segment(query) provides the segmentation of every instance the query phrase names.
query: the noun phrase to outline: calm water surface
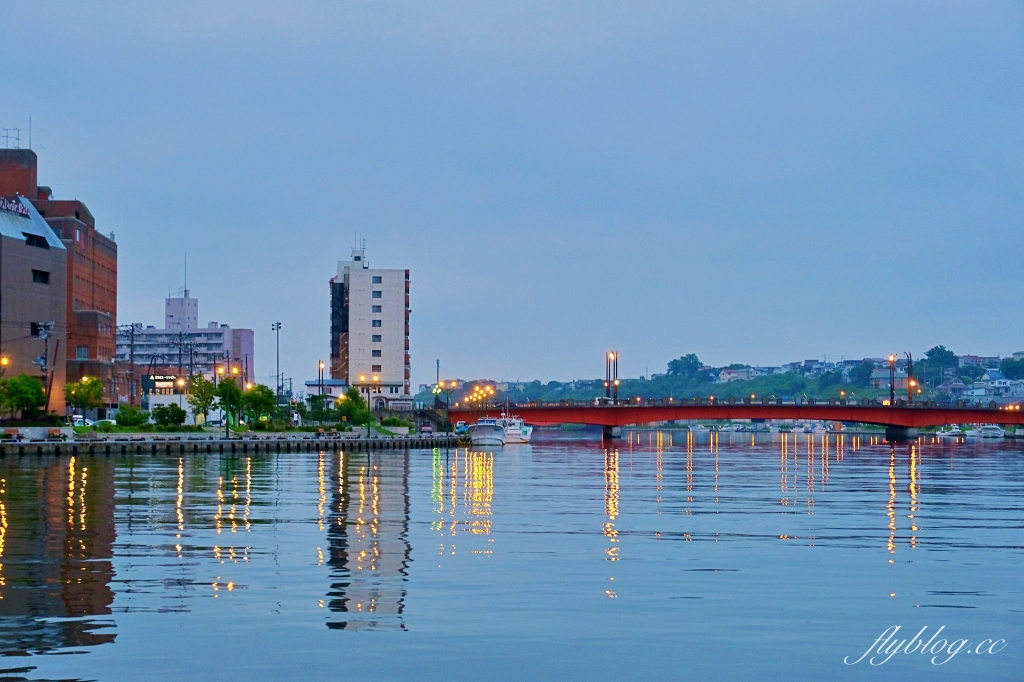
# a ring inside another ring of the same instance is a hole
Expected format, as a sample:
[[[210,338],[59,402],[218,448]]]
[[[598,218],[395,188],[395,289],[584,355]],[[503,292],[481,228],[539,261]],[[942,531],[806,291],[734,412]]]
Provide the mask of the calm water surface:
[[[0,667],[14,679],[380,679],[586,679],[590,680],[887,679],[1022,679],[1024,594],[1024,445],[1007,442],[887,444],[853,436],[688,435],[684,432],[637,432],[607,448],[590,432],[540,432],[534,444],[503,449],[245,456],[89,456],[74,458],[8,458],[0,461]],[[945,626],[941,639],[1006,639],[1006,647],[994,655],[961,652],[941,667],[922,654],[899,654],[881,666],[843,664],[860,657],[885,629],[898,624],[904,639]]]

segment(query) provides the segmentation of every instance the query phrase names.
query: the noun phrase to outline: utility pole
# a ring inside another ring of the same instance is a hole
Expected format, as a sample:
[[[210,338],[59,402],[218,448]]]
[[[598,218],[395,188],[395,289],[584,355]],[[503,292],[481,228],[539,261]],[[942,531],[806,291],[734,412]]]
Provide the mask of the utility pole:
[[[137,393],[135,386],[135,336],[137,331],[141,331],[142,327],[142,323],[133,323],[129,324],[121,325],[122,332],[126,332],[129,343],[129,380],[128,384],[129,400],[130,405],[135,406],[135,400]]]
[[[276,392],[277,402],[279,405],[282,389],[282,380],[280,370],[280,336],[281,322],[277,321],[272,324],[272,330],[275,331],[276,337]]]

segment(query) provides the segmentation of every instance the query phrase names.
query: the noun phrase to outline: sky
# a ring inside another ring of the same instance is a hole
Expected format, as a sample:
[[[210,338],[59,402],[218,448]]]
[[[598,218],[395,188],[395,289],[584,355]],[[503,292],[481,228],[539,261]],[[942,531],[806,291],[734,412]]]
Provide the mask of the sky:
[[[602,376],[604,351],[618,350],[622,377],[662,372],[670,359],[694,352],[707,364],[776,364],[803,359],[878,356],[945,345],[956,352],[995,355],[1024,350],[1024,267],[1024,4],[1017,2],[493,2],[258,2],[58,2],[6,0],[0,9],[0,126],[27,128],[30,115],[41,180],[60,198],[81,198],[119,247],[119,321],[162,325],[163,297],[181,287],[186,252],[189,290],[200,299],[200,319],[255,329],[257,374],[269,384],[275,347],[271,323],[281,320],[282,371],[301,385],[329,355],[329,280],[360,234],[372,266],[411,270],[413,384],[431,382],[439,358],[442,377],[561,380]]]

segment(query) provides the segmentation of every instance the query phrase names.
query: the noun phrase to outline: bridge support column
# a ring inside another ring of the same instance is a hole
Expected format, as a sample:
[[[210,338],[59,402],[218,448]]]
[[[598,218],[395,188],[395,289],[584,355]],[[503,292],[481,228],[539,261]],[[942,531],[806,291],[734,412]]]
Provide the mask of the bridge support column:
[[[919,434],[918,429],[910,427],[887,426],[885,433],[885,439],[890,442],[896,442],[912,440],[917,438]]]
[[[621,438],[621,428],[616,426],[603,426],[603,439],[612,439]]]

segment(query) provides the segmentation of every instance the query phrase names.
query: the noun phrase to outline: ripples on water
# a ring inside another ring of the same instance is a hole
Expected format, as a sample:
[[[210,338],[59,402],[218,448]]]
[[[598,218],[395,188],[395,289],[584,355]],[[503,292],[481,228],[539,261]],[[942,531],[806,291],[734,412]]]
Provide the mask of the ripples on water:
[[[839,675],[891,679],[922,671],[952,679],[1018,679],[1021,657],[1023,447],[1012,442],[886,444],[859,436],[706,434],[634,431],[608,450],[588,433],[540,431],[535,444],[480,452],[460,450],[260,455],[9,457],[0,462],[0,665],[11,679],[214,679],[239,675],[247,678],[484,679],[742,679],[755,673],[767,679],[824,679]],[[1006,638],[1010,645],[996,656],[959,656],[939,670],[919,656],[901,656],[878,668],[843,666],[843,656],[859,656],[886,627],[897,624],[908,630],[944,625],[955,638]]]

